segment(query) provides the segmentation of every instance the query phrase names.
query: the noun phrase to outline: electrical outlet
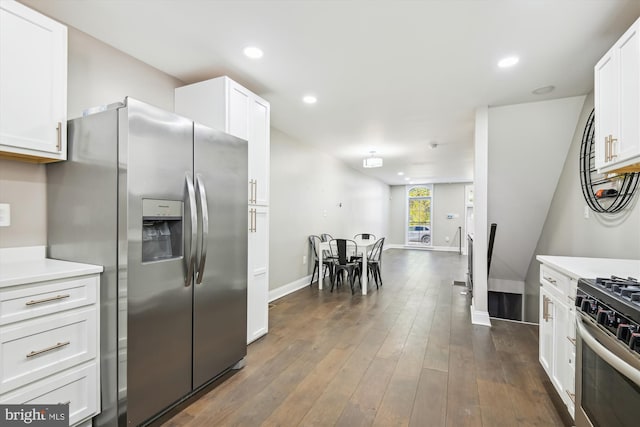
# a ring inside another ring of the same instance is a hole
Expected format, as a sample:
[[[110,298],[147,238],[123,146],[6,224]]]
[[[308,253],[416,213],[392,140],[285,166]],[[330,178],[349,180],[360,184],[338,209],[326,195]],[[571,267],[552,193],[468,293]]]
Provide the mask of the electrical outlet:
[[[590,210],[588,206],[584,206],[584,214],[583,212],[584,219],[589,219],[590,215]]]
[[[446,236],[445,239],[446,242],[449,242],[450,238],[449,236]]]
[[[10,226],[10,204],[6,203],[0,203],[0,227],[6,227]]]
[[[305,255],[303,255],[302,260],[302,264],[305,265],[306,265],[307,261],[307,256]]]

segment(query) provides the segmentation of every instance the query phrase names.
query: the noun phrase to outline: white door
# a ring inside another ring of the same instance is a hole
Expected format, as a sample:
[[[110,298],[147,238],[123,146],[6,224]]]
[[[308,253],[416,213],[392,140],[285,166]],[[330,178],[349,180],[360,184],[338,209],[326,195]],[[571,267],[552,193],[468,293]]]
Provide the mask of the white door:
[[[614,153],[617,157],[613,159],[614,162],[624,160],[640,154],[640,36],[638,32],[640,25],[634,25],[621,39],[615,47],[618,59],[619,71],[619,113],[620,117],[618,142],[614,144]]]
[[[249,211],[248,260],[247,319],[247,344],[268,333],[268,301],[269,291],[268,268],[269,262],[268,207],[250,206]]]

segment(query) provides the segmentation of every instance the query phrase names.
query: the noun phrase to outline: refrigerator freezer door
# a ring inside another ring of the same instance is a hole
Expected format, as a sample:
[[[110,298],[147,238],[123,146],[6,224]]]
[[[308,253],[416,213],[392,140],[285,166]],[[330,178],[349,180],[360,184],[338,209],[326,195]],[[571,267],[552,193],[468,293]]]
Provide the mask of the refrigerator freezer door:
[[[247,260],[247,202],[248,198],[247,175],[247,142],[219,131],[195,123],[194,128],[194,164],[197,186],[204,191],[197,191],[201,226],[204,222],[201,217],[208,212],[208,230],[200,230],[199,235],[201,240],[198,245],[197,270],[203,270],[194,286],[193,375],[193,385],[194,389],[206,383],[243,358],[246,354]]]
[[[193,125],[189,120],[128,98],[127,107],[120,110],[120,204],[125,203],[126,227],[126,272],[119,273],[126,286],[127,306],[126,325],[120,325],[120,331],[126,330],[126,407],[128,425],[139,425],[191,392],[191,362],[192,282],[185,281],[190,257],[192,223],[188,187],[193,183],[188,181],[193,175]],[[179,256],[151,262],[143,262],[143,199],[175,201],[182,207],[182,235],[185,236]]]

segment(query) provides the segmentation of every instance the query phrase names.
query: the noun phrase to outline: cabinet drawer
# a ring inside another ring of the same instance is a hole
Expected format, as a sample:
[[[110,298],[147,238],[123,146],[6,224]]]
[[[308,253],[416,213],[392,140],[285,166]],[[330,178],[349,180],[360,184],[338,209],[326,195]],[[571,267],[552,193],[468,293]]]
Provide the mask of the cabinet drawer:
[[[56,404],[69,402],[69,425],[72,425],[88,417],[93,416],[98,412],[99,398],[97,386],[97,364],[93,362],[47,378],[0,397],[0,403],[5,404]]]
[[[90,307],[83,309],[47,316],[21,323],[0,328],[0,393],[4,393],[16,388],[84,362],[96,357],[97,342],[96,307]]]
[[[555,289],[563,295],[568,295],[569,285],[570,281],[569,277],[546,265],[542,264],[540,268],[540,281],[543,285],[547,285],[550,289]]]
[[[58,280],[9,288],[0,291],[0,326],[19,321],[29,319],[95,303],[99,277],[95,275],[71,279]]]

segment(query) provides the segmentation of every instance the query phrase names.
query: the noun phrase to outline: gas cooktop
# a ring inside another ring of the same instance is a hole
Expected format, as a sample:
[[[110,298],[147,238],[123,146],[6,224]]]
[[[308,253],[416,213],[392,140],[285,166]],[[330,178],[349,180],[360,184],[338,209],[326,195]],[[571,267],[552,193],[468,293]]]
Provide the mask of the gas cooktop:
[[[600,300],[620,313],[634,320],[635,322],[640,323],[640,284],[637,279],[632,277],[624,278],[612,276],[608,278],[582,279],[578,280],[578,288],[593,297]]]

